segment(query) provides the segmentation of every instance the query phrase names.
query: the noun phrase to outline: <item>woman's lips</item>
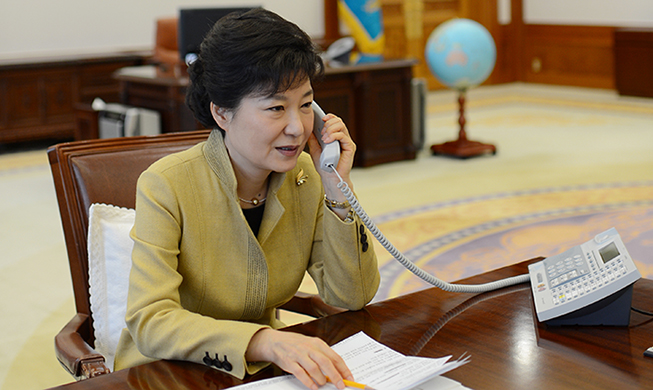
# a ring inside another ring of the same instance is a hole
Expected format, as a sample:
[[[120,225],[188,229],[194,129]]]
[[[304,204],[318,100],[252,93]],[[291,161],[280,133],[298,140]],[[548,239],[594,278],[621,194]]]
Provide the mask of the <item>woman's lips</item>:
[[[299,148],[298,146],[281,146],[283,147],[278,147],[276,148],[279,152],[285,156],[292,157],[296,155]]]

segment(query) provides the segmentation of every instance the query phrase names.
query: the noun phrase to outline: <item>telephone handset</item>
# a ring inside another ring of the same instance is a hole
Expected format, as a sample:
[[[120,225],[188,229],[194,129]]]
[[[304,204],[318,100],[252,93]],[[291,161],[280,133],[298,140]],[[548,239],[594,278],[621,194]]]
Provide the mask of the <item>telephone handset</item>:
[[[314,100],[311,107],[314,111],[314,132],[322,147],[322,153],[320,159],[320,168],[326,171],[332,170],[340,180],[338,187],[344,195],[354,211],[372,234],[390,254],[406,268],[421,279],[443,290],[452,292],[475,293],[480,293],[494,290],[529,281],[529,274],[520,275],[488,283],[476,285],[470,285],[454,284],[443,281],[425,272],[407,258],[395,247],[391,244],[366,213],[360,205],[352,191],[336,170],[340,154],[340,146],[339,142],[332,142],[328,144],[324,144],[321,138],[321,133],[324,123],[321,119],[325,116],[324,112]]]
[[[338,141],[336,141],[326,144],[322,141],[322,136],[321,131],[324,125],[322,118],[326,115],[324,112],[314,100],[312,103],[312,108],[314,112],[314,126],[313,130],[316,137],[322,148],[322,152],[320,158],[320,166],[322,170],[330,172],[331,170],[330,166],[337,167],[340,155],[340,145]]]
[[[406,268],[421,279],[445,291],[467,293],[482,293],[530,281],[539,322],[545,321],[551,325],[628,325],[630,302],[632,295],[632,286],[641,276],[618,234],[614,228],[598,235],[592,240],[571,249],[559,255],[550,257],[540,262],[529,265],[529,274],[519,275],[483,284],[467,285],[446,282],[424,271],[408,259],[387,240],[361,206],[352,191],[336,170],[340,152],[339,142],[333,142],[325,145],[321,140],[322,118],[326,115],[314,101],[312,107],[315,113],[314,132],[323,149],[320,161],[321,169],[327,171],[331,169],[341,181],[337,185],[363,223],[387,251]]]

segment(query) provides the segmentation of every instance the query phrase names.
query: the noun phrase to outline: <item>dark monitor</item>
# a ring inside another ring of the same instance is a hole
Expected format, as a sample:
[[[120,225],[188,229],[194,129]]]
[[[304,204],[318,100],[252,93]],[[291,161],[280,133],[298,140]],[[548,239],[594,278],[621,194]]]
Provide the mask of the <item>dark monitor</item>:
[[[181,57],[187,64],[193,60],[199,51],[200,45],[206,35],[217,21],[228,14],[234,12],[243,12],[253,9],[254,7],[246,8],[204,8],[180,9],[178,23],[178,49]]]

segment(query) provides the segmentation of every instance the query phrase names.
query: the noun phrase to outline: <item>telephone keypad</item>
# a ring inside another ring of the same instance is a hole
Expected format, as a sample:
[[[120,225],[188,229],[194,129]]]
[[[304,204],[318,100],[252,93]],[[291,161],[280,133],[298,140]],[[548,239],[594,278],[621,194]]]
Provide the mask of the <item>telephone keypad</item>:
[[[587,275],[585,271],[581,269],[575,269],[562,275],[557,278],[550,280],[551,289],[554,306],[576,298],[599,288],[609,283],[626,274],[627,270],[621,258],[608,263],[602,271],[596,270]],[[580,275],[585,275],[577,278]]]

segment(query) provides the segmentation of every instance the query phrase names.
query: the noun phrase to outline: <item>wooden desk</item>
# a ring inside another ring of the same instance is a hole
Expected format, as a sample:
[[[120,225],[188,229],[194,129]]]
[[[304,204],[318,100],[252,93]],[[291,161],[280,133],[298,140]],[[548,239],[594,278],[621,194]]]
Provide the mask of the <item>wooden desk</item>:
[[[128,67],[117,70],[114,74],[120,85],[120,102],[123,104],[155,110],[161,114],[161,127],[163,133],[197,130],[203,128],[195,119],[191,111],[185,104],[185,95],[189,80],[187,75],[176,77],[169,73],[162,72],[154,65]]]
[[[326,112],[333,112],[344,120],[357,146],[357,150],[354,166],[371,166],[377,164],[416,158],[416,148],[413,143],[411,108],[411,92],[412,66],[417,63],[413,60],[395,60],[374,64],[336,68],[327,68],[324,79],[313,86],[315,90],[315,99]],[[189,81],[187,76],[166,74],[159,71],[155,66],[126,67],[115,73],[115,77],[121,84],[121,103],[156,110],[161,113],[162,131],[167,132],[195,130],[202,127],[195,120],[190,110],[185,104],[185,92]]]
[[[632,313],[629,327],[578,327],[548,328],[535,322],[529,284],[523,284],[502,290],[479,295],[449,293],[433,288],[371,305],[359,312],[347,312],[289,328],[293,331],[320,337],[331,345],[362,330],[375,339],[404,354],[431,357],[471,355],[471,362],[445,375],[474,390],[493,389],[653,389],[653,359],[644,357],[642,352],[653,344],[653,319],[637,313]],[[69,390],[96,389],[220,389],[243,383],[237,379],[198,364],[160,361],[61,387]],[[526,273],[528,261],[466,279],[466,283],[481,283]],[[634,285],[633,307],[650,310],[653,305],[653,280],[641,279]],[[271,367],[247,381],[278,375],[280,371]]]

